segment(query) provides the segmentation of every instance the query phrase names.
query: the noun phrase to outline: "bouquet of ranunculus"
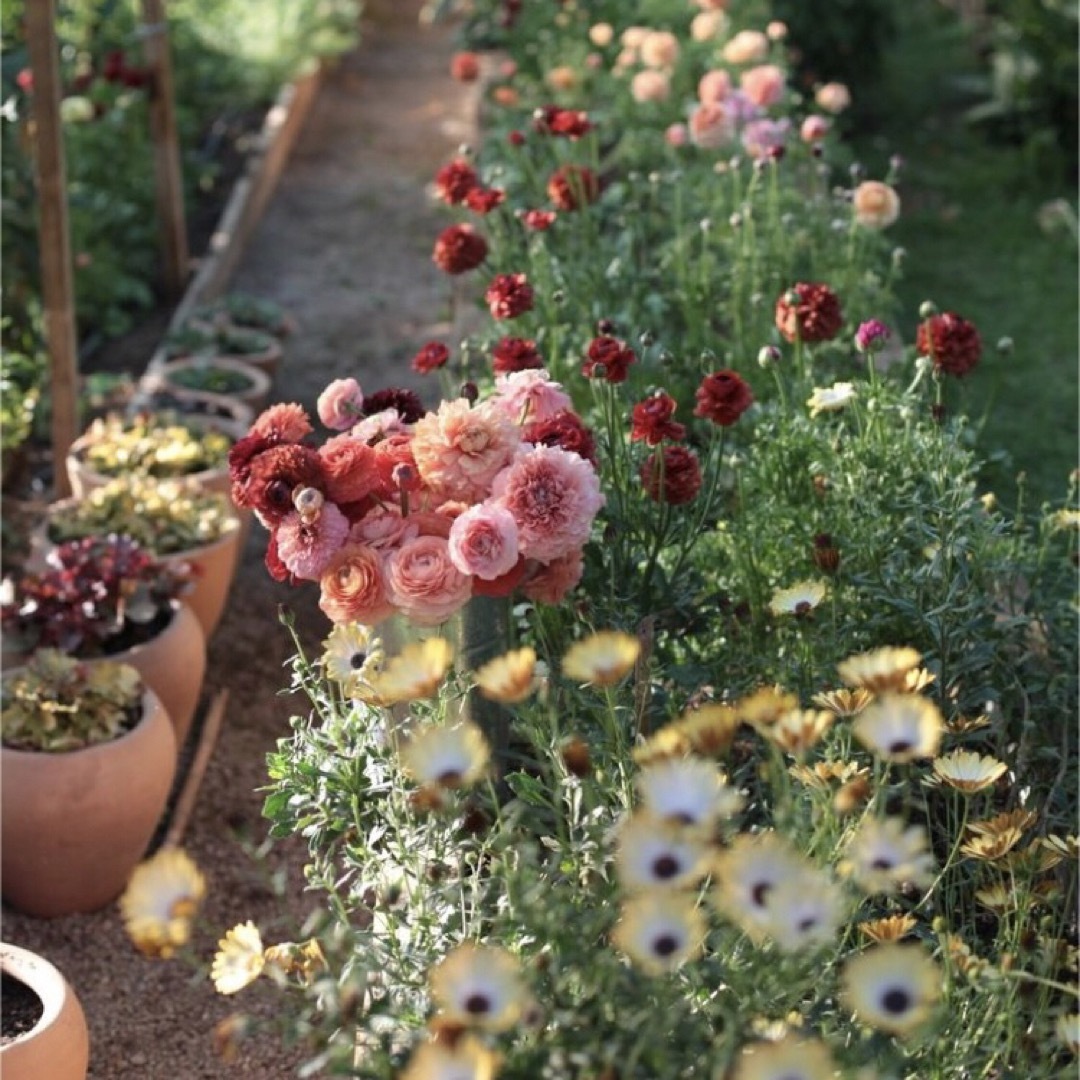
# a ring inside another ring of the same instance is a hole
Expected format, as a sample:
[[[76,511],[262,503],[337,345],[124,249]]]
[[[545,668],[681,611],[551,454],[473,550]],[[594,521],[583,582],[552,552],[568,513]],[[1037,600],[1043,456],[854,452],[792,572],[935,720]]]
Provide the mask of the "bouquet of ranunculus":
[[[493,393],[481,402],[473,392],[426,412],[410,390],[388,390],[365,397],[355,378],[335,379],[318,398],[318,417],[334,433],[320,447],[312,444],[313,425],[299,404],[277,404],[264,411],[230,455],[233,500],[241,507],[250,508],[271,533],[265,563],[276,580],[320,582],[320,607],[333,622],[378,623],[397,612],[424,627],[443,623],[474,595],[507,596],[517,589],[534,602],[557,603],[581,579],[583,547],[604,499],[591,455],[592,441],[563,389],[543,370],[525,370],[497,377]]]

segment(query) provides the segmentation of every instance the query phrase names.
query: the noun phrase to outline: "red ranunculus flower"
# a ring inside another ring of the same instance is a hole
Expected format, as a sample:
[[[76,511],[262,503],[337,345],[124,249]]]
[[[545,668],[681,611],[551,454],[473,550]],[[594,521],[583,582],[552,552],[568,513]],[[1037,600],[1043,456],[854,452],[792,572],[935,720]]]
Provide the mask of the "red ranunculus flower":
[[[467,224],[456,224],[448,227],[442,231],[437,239],[432,256],[434,262],[444,272],[451,275],[458,275],[474,269],[481,265],[487,256],[488,246],[484,237]]]
[[[522,212],[521,217],[522,224],[531,231],[545,231],[552,225],[558,215],[554,212],[535,209]]]
[[[843,322],[839,299],[829,286],[822,283],[798,283],[779,297],[776,304],[775,317],[776,326],[787,341],[794,343],[797,339],[807,343],[823,342],[833,339],[838,333]]]
[[[427,342],[414,357],[411,364],[413,370],[420,374],[428,374],[445,366],[449,358],[449,351],[446,345],[440,342]]]
[[[636,353],[623,342],[607,335],[596,337],[590,344],[582,370],[583,375],[588,378],[601,377],[611,383],[620,383],[626,380],[630,365],[637,360]]]
[[[685,426],[671,419],[677,407],[675,400],[666,393],[659,392],[634,405],[632,413],[632,426],[631,437],[632,441],[644,441],[650,446],[655,446],[666,439],[677,442],[682,440],[686,433]]]
[[[387,388],[365,396],[364,403],[364,416],[372,416],[391,408],[396,410],[401,421],[406,424],[413,424],[422,417],[426,411],[418,395],[412,390],[405,388]]]
[[[720,426],[729,426],[735,423],[754,401],[753,395],[747,383],[734,371],[724,369],[705,376],[696,393],[696,404],[694,415],[705,418]]]
[[[324,464],[317,450],[298,444],[280,444],[250,459],[246,484],[232,484],[232,497],[236,505],[253,509],[268,527],[279,523],[294,509],[292,497],[296,487],[309,487],[325,491],[326,479]]]
[[[479,58],[476,53],[468,51],[462,51],[454,54],[451,59],[450,70],[451,75],[455,80],[463,82],[473,82],[478,78],[480,71]]]
[[[683,505],[692,501],[698,494],[702,481],[701,469],[697,458],[693,452],[681,445],[670,445],[659,448],[642,463],[640,477],[647,493],[654,501],[675,505]]]
[[[504,337],[497,342],[493,350],[493,373],[498,374],[508,374],[522,370],[542,368],[544,364],[543,358],[537,349],[535,341],[514,337]]]
[[[574,140],[578,139],[592,129],[593,125],[584,111],[566,109],[552,105],[539,108],[534,117],[534,127],[537,131]]]
[[[547,186],[547,195],[559,210],[572,211],[595,201],[599,195],[600,185],[595,173],[587,167],[569,164],[560,167],[550,177]]]
[[[479,185],[477,174],[470,164],[463,159],[458,158],[443,166],[437,173],[435,179],[435,193],[446,204],[455,205],[462,203],[470,191]]]
[[[595,466],[597,463],[594,437],[591,432],[576,413],[570,410],[561,410],[548,418],[527,424],[522,433],[523,441],[536,445],[554,446],[577,454]]]
[[[917,348],[920,355],[930,356],[936,369],[957,377],[965,376],[978,364],[981,354],[981,339],[975,325],[955,313],[948,312],[933,316],[919,324],[917,332]]]
[[[524,273],[496,275],[485,293],[485,300],[494,319],[503,320],[514,318],[532,309],[534,294]]]
[[[464,201],[466,206],[475,213],[485,215],[505,201],[505,190],[494,188],[485,188],[475,187],[466,194]]]

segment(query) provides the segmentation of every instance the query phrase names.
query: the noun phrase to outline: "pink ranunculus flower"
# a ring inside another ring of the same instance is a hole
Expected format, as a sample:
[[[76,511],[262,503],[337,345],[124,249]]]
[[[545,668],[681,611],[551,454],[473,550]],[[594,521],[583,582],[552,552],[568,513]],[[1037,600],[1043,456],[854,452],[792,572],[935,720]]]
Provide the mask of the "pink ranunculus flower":
[[[499,504],[483,503],[465,510],[455,517],[448,538],[450,559],[461,572],[489,581],[508,573],[517,563],[519,555],[517,525],[511,513]]]
[[[720,69],[716,69],[706,72],[699,81],[697,89],[699,103],[706,104],[721,102],[731,94],[732,85],[730,76],[726,70]]]
[[[389,508],[373,510],[351,525],[348,538],[349,544],[360,544],[381,551],[398,546],[405,536],[408,525],[408,519],[403,517],[398,510]]]
[[[740,87],[750,101],[761,108],[769,108],[782,100],[785,88],[785,75],[778,66],[770,64],[756,66],[746,71],[740,77]]]
[[[421,477],[429,488],[444,499],[458,499],[471,503],[485,499],[490,492],[492,479],[513,460],[521,440],[520,429],[497,402],[489,401],[472,407],[464,398],[442,402],[436,412],[427,414],[413,425],[412,453]]]
[[[352,427],[362,415],[364,397],[359,384],[354,378],[334,379],[321,393],[317,401],[317,412],[321,421],[325,426],[334,430],[342,431]]]
[[[388,556],[385,566],[387,591],[394,606],[408,618],[419,625],[432,626],[444,622],[467,602],[471,595],[471,577],[461,572],[450,559],[448,541],[439,536],[422,535],[404,543]]]
[[[728,110],[721,103],[699,104],[690,115],[688,125],[691,142],[704,149],[719,149],[732,140],[735,134],[734,119]]]
[[[666,143],[670,146],[678,148],[686,145],[689,139],[689,134],[687,126],[682,123],[673,123],[666,128],[664,136]]]
[[[786,118],[781,120],[760,119],[752,120],[744,127],[742,137],[743,147],[750,156],[756,160],[766,158],[784,146],[790,124]]]
[[[562,602],[568,592],[580,582],[583,572],[583,555],[581,549],[575,549],[560,558],[539,566],[535,573],[526,579],[521,588],[522,593],[529,599],[538,602],[555,605]]]
[[[755,63],[763,61],[768,54],[770,45],[768,37],[760,31],[748,30],[742,30],[734,35],[725,45],[722,51],[723,59],[728,63],[738,65]]]
[[[496,376],[494,393],[490,400],[491,404],[500,409],[506,417],[516,424],[531,423],[546,420],[563,410],[573,408],[571,399],[559,383],[552,380],[549,373],[542,369],[527,369]]]
[[[322,506],[317,518],[306,525],[295,510],[289,512],[274,531],[279,559],[296,578],[318,581],[335,554],[346,542],[350,527],[348,520],[333,502],[326,502]]]
[[[374,443],[390,435],[407,431],[408,427],[402,419],[397,409],[393,408],[388,408],[364,418],[354,425],[349,432],[352,437],[369,444]]]
[[[826,136],[831,125],[828,119],[818,114],[810,114],[804,118],[800,128],[800,137],[803,142],[813,143],[823,140]]]
[[[545,562],[562,557],[572,550],[583,546],[588,539],[593,519],[605,502],[596,473],[591,465],[577,454],[556,447],[538,446],[521,454],[513,464],[496,477],[493,486],[493,497],[511,513],[518,527],[520,550],[525,556]]]
[[[371,626],[393,615],[394,609],[387,596],[382,555],[373,548],[354,543],[347,543],[333,557],[320,578],[319,608],[334,622],[358,622]]]
[[[664,72],[650,69],[645,69],[635,74],[631,82],[631,94],[636,103],[659,102],[666,100],[670,95],[670,79]]]

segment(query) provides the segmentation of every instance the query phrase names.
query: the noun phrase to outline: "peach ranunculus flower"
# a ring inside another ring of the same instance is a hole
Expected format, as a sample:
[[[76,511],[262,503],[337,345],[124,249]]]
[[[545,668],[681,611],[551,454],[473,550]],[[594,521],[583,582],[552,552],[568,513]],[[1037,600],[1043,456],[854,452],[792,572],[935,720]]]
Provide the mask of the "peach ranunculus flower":
[[[625,29],[620,37],[620,44],[625,48],[635,50],[639,50],[646,37],[652,32],[648,27],[640,26],[632,26]]]
[[[828,119],[818,114],[810,114],[803,119],[800,129],[800,137],[803,142],[812,143],[820,141],[826,137],[831,125]]]
[[[508,573],[517,563],[519,554],[518,545],[518,529],[513,517],[505,508],[489,502],[469,508],[455,518],[448,537],[450,559],[461,572],[489,581]]]
[[[367,625],[374,625],[391,615],[394,610],[387,593],[382,556],[373,548],[359,543],[349,543],[337,552],[321,576],[319,607],[334,623],[358,622]]]
[[[778,20],[772,20],[766,27],[766,34],[770,41],[782,41],[788,36],[789,28],[785,22]]]
[[[583,546],[588,539],[593,520],[605,501],[600,489],[599,480],[592,466],[578,455],[560,448],[540,445],[519,456],[515,463],[496,477],[493,487],[493,497],[511,513],[518,527],[520,551],[527,557],[547,563]]]
[[[767,57],[769,50],[769,41],[766,35],[760,31],[748,30],[743,30],[734,35],[725,45],[722,51],[722,57],[726,62],[737,65],[757,63],[762,61]]]
[[[432,626],[444,622],[467,602],[472,592],[472,577],[461,572],[450,559],[448,541],[438,536],[420,536],[405,543],[388,557],[386,564],[386,580],[389,597],[394,606],[408,618],[419,625]]]
[[[697,91],[699,102],[709,104],[723,101],[730,95],[732,87],[730,76],[726,70],[720,69],[714,69],[705,73],[699,81]]]
[[[763,108],[767,108],[778,103],[783,98],[785,87],[785,75],[778,66],[770,64],[756,66],[746,71],[740,76],[740,86],[747,98],[754,104]]]
[[[900,213],[900,200],[895,190],[889,185],[879,181],[866,181],[858,185],[853,194],[853,211],[858,224],[871,229],[884,229],[895,222]]]
[[[373,448],[350,434],[340,434],[329,439],[320,447],[318,452],[324,466],[326,477],[326,493],[330,500],[340,505],[363,500],[373,492],[380,480],[375,465],[376,452]]]
[[[726,13],[720,10],[702,11],[694,17],[691,23],[690,32],[693,40],[700,43],[708,41],[720,36],[726,32],[729,22]]]
[[[836,82],[831,82],[818,87],[815,93],[815,103],[824,110],[835,115],[841,113],[851,105],[851,96],[848,87],[842,83]]]
[[[353,524],[347,541],[351,544],[360,544],[381,551],[398,546],[410,527],[410,522],[395,509],[375,509]]]
[[[363,405],[363,394],[359,384],[354,378],[334,379],[322,392],[317,399],[317,412],[321,422],[327,427],[339,431],[345,430],[353,426],[362,415]]]
[[[733,116],[719,103],[698,105],[690,115],[688,125],[691,142],[704,149],[719,149],[732,140],[735,134],[735,124]]]
[[[545,82],[549,88],[555,91],[568,91],[574,89],[578,84],[578,74],[572,67],[565,65],[551,69],[545,77]]]
[[[583,574],[583,555],[581,549],[575,549],[565,555],[546,564],[541,564],[533,575],[522,582],[521,591],[529,600],[553,605],[561,603],[565,597],[580,581]]]
[[[610,23],[597,23],[590,28],[589,33],[589,39],[592,44],[598,48],[603,48],[610,44],[614,38],[614,30]]]
[[[492,480],[513,458],[520,442],[520,430],[495,403],[487,402],[472,407],[464,398],[442,402],[436,412],[427,414],[413,425],[412,453],[422,480],[432,491],[446,499],[458,499],[471,503],[483,500],[489,495]]]
[[[649,102],[658,102],[666,100],[670,94],[670,80],[665,72],[647,69],[635,74],[631,82],[631,95],[638,104]]]
[[[552,380],[549,373],[542,369],[527,369],[520,371],[496,376],[494,393],[487,403],[501,410],[503,415],[516,424],[532,423],[545,421],[563,410],[573,408],[571,399],[559,383]]]
[[[678,40],[675,35],[667,31],[652,31],[643,40],[640,47],[640,59],[647,67],[656,69],[669,70],[674,67],[678,60],[680,49]]]

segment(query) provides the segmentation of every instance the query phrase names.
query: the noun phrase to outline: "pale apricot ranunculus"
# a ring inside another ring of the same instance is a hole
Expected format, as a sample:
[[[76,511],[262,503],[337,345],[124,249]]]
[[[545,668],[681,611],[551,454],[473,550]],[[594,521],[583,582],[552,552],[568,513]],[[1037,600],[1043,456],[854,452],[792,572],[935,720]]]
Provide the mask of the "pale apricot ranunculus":
[[[900,200],[895,190],[889,185],[879,181],[865,181],[856,188],[853,195],[853,208],[856,221],[864,227],[878,230],[886,228],[897,220],[900,210]]]
[[[405,543],[390,555],[386,564],[386,579],[389,596],[394,606],[410,620],[422,626],[433,626],[444,622],[467,602],[472,592],[472,578],[462,572],[451,562],[448,541],[440,537],[423,535]]]
[[[815,96],[815,101],[818,106],[827,112],[834,114],[839,114],[848,108],[851,103],[851,94],[846,85],[838,82],[831,82],[818,87]]]
[[[722,51],[722,57],[726,62],[739,65],[757,63],[762,61],[767,57],[769,50],[769,41],[766,35],[760,31],[748,30],[743,30],[734,35],[725,45]]]
[[[374,549],[362,544],[348,543],[337,552],[321,576],[319,607],[334,623],[358,622],[369,626],[378,623],[394,612],[387,593],[381,555]]]
[[[640,46],[640,59],[647,67],[656,69],[669,70],[674,67],[678,59],[680,50],[678,40],[673,33],[665,31],[653,31],[646,36]]]
[[[640,104],[648,102],[660,102],[666,100],[670,94],[670,82],[668,76],[660,71],[646,69],[635,74],[631,82],[631,94],[635,101]]]

